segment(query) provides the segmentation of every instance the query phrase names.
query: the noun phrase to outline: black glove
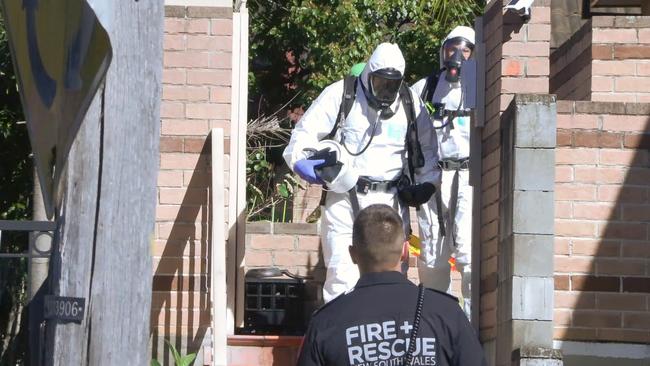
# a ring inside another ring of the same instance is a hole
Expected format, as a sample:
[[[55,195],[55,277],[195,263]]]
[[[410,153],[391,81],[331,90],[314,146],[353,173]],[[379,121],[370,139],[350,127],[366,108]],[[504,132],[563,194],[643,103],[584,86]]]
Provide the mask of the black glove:
[[[430,183],[423,183],[421,184],[411,185],[401,188],[398,192],[398,196],[402,202],[409,206],[416,207],[427,202],[431,197],[435,193],[436,189],[434,185]]]

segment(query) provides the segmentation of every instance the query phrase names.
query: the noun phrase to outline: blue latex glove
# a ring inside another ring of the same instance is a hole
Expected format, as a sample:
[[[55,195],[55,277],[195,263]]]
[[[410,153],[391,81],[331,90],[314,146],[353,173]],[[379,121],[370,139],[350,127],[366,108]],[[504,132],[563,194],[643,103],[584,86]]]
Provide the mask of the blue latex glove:
[[[309,183],[314,184],[321,184],[325,183],[315,174],[314,167],[324,163],[326,161],[322,159],[308,160],[310,159],[303,159],[298,161],[294,165],[294,172]]]

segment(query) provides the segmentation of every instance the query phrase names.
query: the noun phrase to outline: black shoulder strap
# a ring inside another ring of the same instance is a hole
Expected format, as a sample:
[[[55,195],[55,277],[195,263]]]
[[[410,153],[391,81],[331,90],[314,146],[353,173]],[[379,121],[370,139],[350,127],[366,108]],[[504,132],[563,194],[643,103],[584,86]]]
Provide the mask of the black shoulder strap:
[[[420,96],[424,103],[429,102],[430,102],[434,94],[436,86],[437,86],[439,78],[439,74],[434,73],[428,76],[427,76],[425,85],[422,91]]]
[[[333,139],[337,132],[340,125],[342,124],[349,113],[354,103],[356,91],[357,76],[349,75],[344,78],[344,89],[341,102],[336,121],[332,129],[328,135],[323,139]]]
[[[415,122],[417,115],[416,117],[415,109],[413,103],[412,95],[408,87],[404,82],[400,87],[399,93],[402,104],[405,106],[405,110],[408,123]]]
[[[408,155],[408,164],[411,181],[414,185],[414,180],[415,168],[420,168],[424,166],[424,158],[419,141],[419,136],[417,126],[417,117],[410,89],[403,82],[399,92],[401,101],[404,105],[408,124],[407,127],[406,144]]]
[[[328,135],[326,135],[322,140],[331,140],[335,137],[339,127],[344,122],[354,103],[356,93],[357,77],[352,75],[347,75],[344,80],[344,89],[341,102],[335,123]],[[310,214],[310,217],[315,214],[316,210],[321,210],[319,206],[324,206],[326,202],[327,191],[322,189],[319,205],[315,211]],[[316,221],[320,216],[320,211],[317,213]]]

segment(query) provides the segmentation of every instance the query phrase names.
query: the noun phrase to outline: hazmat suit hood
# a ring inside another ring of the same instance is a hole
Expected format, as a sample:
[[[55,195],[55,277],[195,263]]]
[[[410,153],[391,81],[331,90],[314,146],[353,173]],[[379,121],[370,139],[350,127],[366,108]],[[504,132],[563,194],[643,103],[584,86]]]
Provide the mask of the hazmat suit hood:
[[[473,28],[465,26],[458,26],[452,30],[446,37],[442,43],[439,52],[439,56],[440,68],[444,68],[444,47],[447,42],[448,41],[455,38],[464,38],[467,42],[471,43],[472,47],[475,45],[475,32]]]
[[[371,99],[373,98],[370,91],[371,87],[370,77],[373,72],[384,69],[392,69],[400,73],[403,79],[405,68],[405,60],[401,51],[398,45],[390,43],[382,43],[375,48],[360,76],[361,83],[367,98],[369,100],[369,104],[373,104]],[[397,94],[392,104],[397,100]]]
[[[446,81],[450,82],[454,88],[459,87],[460,75],[463,62],[472,58],[474,49],[475,34],[473,29],[465,26],[459,26],[450,32],[442,43],[439,51],[440,63],[440,68],[442,71],[442,75]]]

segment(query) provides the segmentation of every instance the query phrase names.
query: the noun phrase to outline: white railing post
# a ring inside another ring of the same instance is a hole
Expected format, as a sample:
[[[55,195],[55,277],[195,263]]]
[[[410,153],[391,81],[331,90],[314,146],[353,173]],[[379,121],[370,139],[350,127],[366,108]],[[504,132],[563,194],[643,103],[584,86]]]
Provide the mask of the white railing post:
[[[213,366],[225,366],[227,362],[227,338],[228,334],[227,321],[227,286],[226,279],[227,265],[226,256],[225,211],[224,152],[224,134],[222,128],[216,128],[211,131],[212,162],[211,185],[212,190],[211,195],[212,219],[211,227],[212,233],[211,264],[211,293],[213,340]]]
[[[245,1],[237,1],[233,14],[232,78],[231,109],[230,160],[229,201],[229,224],[230,228],[228,249],[229,267],[228,278],[232,280],[228,295],[228,334],[234,334],[234,327],[243,325],[244,279],[244,266],[246,211],[246,144],[248,93],[248,59],[249,17]]]

